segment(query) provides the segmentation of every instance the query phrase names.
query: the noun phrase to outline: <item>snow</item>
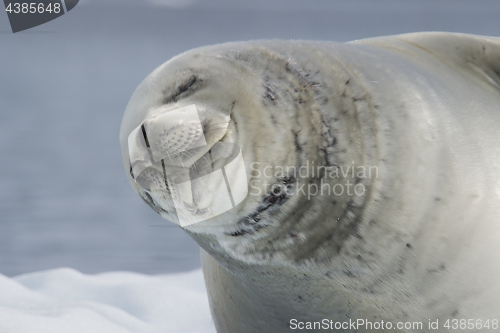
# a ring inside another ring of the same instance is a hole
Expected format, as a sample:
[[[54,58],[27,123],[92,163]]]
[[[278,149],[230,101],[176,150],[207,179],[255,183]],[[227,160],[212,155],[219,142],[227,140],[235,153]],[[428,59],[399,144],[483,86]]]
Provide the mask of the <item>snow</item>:
[[[210,314],[207,297],[201,269],[190,272],[165,275],[146,275],[129,272],[115,272],[87,275],[70,268],[61,268],[53,270],[32,273],[10,278],[0,274],[0,332],[5,333],[53,333],[66,332],[125,333],[137,332],[144,333],[174,332],[193,333],[216,333]]]

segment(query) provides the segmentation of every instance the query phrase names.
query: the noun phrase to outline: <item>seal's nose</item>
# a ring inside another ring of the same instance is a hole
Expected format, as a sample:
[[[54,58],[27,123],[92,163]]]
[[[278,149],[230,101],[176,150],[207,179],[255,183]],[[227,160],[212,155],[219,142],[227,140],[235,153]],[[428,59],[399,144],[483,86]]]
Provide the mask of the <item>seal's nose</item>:
[[[158,163],[181,167],[188,167],[194,163],[199,157],[209,149],[199,149],[199,153],[195,148],[207,146],[201,122],[195,105],[191,105],[154,116],[146,120],[129,134],[128,140],[129,154],[132,173],[135,180],[146,168],[154,167],[155,163],[157,169],[160,169]]]

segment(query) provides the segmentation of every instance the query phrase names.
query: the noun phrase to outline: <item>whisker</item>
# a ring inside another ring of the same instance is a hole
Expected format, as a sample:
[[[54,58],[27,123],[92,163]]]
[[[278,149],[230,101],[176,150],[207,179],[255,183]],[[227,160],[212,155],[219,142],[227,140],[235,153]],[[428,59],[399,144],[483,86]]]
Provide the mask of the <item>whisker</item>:
[[[179,160],[181,163],[183,168],[185,168],[184,163],[182,163],[182,161],[178,155],[174,152],[172,152]]]
[[[211,128],[218,125],[227,125],[230,123],[228,122],[224,122],[220,123],[210,124],[203,127],[204,130],[207,129]]]
[[[205,126],[212,125],[224,124],[228,124],[231,122],[229,121],[223,121],[225,122],[211,123],[210,123],[207,125]]]
[[[169,159],[173,164],[174,162],[171,157],[169,153],[167,152],[169,151],[165,151],[165,152],[167,155]]]
[[[195,160],[185,151],[181,151],[177,154],[181,155],[182,158],[183,156],[183,154],[187,154],[188,158],[190,158],[190,162],[189,160],[190,164],[192,161],[194,164]]]
[[[195,160],[194,159],[192,155],[189,151],[185,150],[183,151],[181,151],[180,154],[184,154],[188,156],[189,159],[190,157],[190,162],[194,163],[195,162],[197,161]]]

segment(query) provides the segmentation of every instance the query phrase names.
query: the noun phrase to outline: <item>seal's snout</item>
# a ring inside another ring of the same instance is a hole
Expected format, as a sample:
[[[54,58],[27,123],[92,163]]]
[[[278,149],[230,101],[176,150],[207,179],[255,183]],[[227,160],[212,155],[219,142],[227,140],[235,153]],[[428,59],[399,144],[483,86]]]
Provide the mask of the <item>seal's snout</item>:
[[[185,107],[164,112],[157,112],[143,122],[130,133],[128,140],[131,176],[139,187],[150,192],[153,197],[168,197],[172,199],[181,225],[188,225],[217,215],[233,207],[246,197],[247,193],[246,175],[240,147],[232,143],[218,142],[226,132],[228,122],[222,122],[215,116],[200,115],[195,104]]]
[[[189,106],[154,115],[146,120],[129,134],[128,141],[129,153],[132,176],[136,179],[145,170],[152,167],[158,171],[165,169],[165,165],[180,167],[188,167],[194,163],[196,159],[200,157],[200,153],[208,149],[199,149],[194,151],[195,148],[207,146],[201,122],[195,105]]]

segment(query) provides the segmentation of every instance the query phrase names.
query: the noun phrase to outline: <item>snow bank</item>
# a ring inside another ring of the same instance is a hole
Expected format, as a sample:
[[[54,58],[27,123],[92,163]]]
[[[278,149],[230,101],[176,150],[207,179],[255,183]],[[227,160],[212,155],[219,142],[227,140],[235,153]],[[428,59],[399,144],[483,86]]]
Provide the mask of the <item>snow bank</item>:
[[[115,272],[92,275],[86,275],[70,268],[62,268],[53,270],[27,274],[11,278],[0,275],[0,332],[5,333],[77,333],[81,332],[106,333],[161,333],[169,332],[180,333],[216,333],[209,311],[205,287],[201,270],[186,273],[151,276],[127,272]]]

